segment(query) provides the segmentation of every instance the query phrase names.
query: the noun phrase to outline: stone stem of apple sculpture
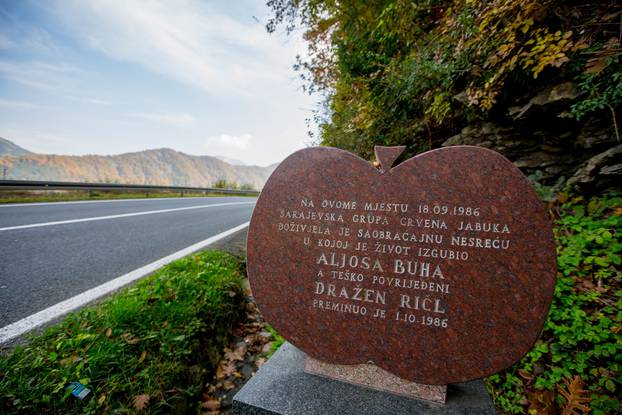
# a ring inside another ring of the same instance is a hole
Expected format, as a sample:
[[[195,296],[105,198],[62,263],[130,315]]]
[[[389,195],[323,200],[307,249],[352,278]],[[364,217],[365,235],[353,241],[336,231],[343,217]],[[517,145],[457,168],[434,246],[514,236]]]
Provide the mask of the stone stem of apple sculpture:
[[[398,157],[403,153],[407,146],[375,146],[374,148],[375,154],[377,159],[380,164],[380,171],[384,173],[390,170],[393,166]]]

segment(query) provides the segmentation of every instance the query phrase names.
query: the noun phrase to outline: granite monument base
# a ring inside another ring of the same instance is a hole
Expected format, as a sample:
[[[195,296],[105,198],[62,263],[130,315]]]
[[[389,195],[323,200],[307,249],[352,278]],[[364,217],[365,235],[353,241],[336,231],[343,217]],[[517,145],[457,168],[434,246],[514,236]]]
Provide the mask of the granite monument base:
[[[305,364],[304,369],[306,373],[321,376],[348,383],[381,391],[403,396],[408,398],[421,399],[439,403],[445,403],[447,392],[447,385],[430,385],[411,382],[400,378],[372,364],[346,365],[338,365],[325,363],[307,356],[305,360]]]
[[[328,415],[332,414],[355,415],[389,414],[393,415],[410,414],[475,414],[479,415],[496,414],[494,407],[481,380],[448,385],[446,404],[441,404],[395,395],[309,374],[304,371],[306,354],[286,342],[261,369],[246,384],[236,395],[233,400],[233,412],[237,415],[270,415],[283,414]]]

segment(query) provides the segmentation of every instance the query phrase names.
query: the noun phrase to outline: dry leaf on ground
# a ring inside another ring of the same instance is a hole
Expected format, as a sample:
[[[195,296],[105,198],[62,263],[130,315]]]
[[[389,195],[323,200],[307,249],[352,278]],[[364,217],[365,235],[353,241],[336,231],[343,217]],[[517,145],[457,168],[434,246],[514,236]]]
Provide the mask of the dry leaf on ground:
[[[148,405],[150,400],[150,396],[147,394],[142,394],[134,396],[133,401],[134,408],[138,410],[144,410]]]
[[[578,415],[590,413],[590,407],[584,404],[588,404],[591,400],[589,396],[589,392],[583,389],[583,385],[580,377],[577,375],[571,380],[565,380],[565,388],[558,386],[559,393],[566,399],[566,403],[562,407],[562,415]]]
[[[127,343],[131,345],[136,344],[137,344],[140,340],[133,335],[129,333],[125,333],[121,336],[126,342]]]
[[[228,349],[226,349],[225,354],[225,359],[232,361],[242,361],[244,360],[244,356],[247,348],[245,346],[241,346],[236,348],[236,349],[232,351]]]
[[[223,360],[218,367],[216,373],[216,378],[217,380],[221,380],[234,374],[236,370],[236,368],[233,362]]]
[[[209,411],[215,411],[219,409],[221,405],[220,400],[212,398],[212,399],[203,402],[202,405],[203,408],[208,410]]]

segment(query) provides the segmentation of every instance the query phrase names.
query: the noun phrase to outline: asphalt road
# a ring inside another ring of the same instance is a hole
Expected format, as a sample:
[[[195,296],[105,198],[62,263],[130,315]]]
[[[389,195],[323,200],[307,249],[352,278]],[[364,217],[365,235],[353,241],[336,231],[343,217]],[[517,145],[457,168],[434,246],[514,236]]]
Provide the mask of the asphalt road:
[[[245,197],[211,197],[205,198],[159,199],[18,205],[0,205],[0,328],[182,249],[248,221],[256,199]],[[81,222],[55,223],[76,220]],[[221,207],[209,205],[227,204]],[[127,215],[120,217],[108,216]]]

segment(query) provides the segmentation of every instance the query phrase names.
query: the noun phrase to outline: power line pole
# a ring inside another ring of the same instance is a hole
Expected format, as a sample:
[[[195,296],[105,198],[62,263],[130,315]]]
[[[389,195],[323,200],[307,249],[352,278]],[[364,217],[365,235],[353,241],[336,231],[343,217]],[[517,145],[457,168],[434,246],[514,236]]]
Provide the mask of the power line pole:
[[[6,180],[8,168],[7,166],[3,164],[2,166],[3,174],[3,180]]]

